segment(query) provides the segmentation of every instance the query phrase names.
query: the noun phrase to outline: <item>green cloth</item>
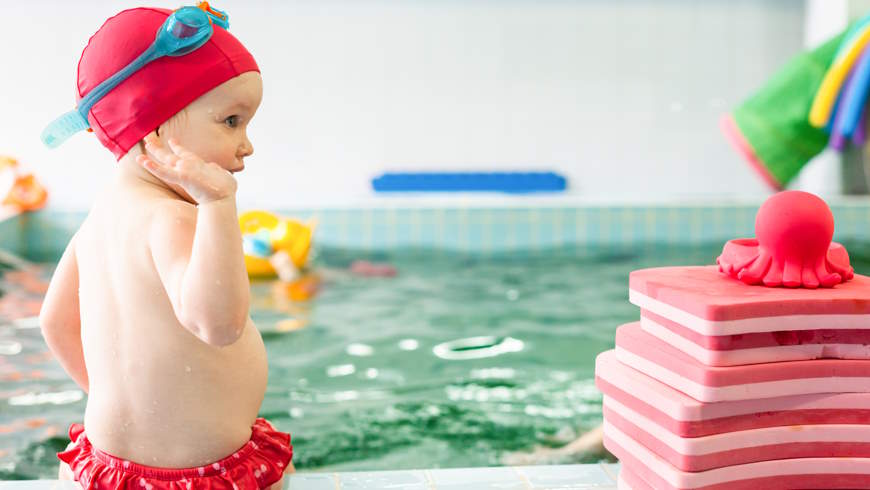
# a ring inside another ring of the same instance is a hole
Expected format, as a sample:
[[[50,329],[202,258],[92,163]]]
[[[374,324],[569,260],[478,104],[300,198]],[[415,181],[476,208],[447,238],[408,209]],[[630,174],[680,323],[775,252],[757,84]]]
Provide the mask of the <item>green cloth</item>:
[[[823,129],[812,127],[808,121],[808,115],[815,95],[845,35],[847,30],[811,51],[801,53],[793,58],[774,75],[760,91],[750,97],[734,110],[733,117],[740,131],[770,174],[784,187],[796,176],[805,164],[827,146],[829,136]]]

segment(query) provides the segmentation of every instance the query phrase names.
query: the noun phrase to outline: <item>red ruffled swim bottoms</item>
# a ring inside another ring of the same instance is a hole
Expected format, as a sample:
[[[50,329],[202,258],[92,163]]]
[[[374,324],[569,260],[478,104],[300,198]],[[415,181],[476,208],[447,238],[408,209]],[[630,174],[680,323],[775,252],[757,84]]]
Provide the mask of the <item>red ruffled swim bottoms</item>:
[[[124,460],[108,454],[92,446],[85,434],[83,424],[72,424],[68,433],[73,444],[66,450],[58,453],[58,457],[69,465],[75,477],[84,489],[187,490],[209,489],[234,490],[264,489],[279,481],[292,458],[291,435],[277,431],[266,419],[258,418],[253,425],[251,439],[241,448],[229,456],[206,466],[178,469],[154,468]]]

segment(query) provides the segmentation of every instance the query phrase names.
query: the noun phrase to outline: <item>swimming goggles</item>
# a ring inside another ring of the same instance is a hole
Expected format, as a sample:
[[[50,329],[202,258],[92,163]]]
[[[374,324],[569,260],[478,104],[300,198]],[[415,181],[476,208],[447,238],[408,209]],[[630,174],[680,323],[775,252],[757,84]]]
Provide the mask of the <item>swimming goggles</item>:
[[[197,49],[207,42],[213,33],[213,23],[229,30],[229,23],[227,13],[209,6],[208,2],[200,2],[197,7],[189,6],[179,8],[169,15],[157,32],[154,42],[140,55],[126,66],[102,82],[81,99],[75,109],[62,115],[53,121],[42,131],[41,138],[44,144],[51,148],[57,147],[74,134],[82,130],[91,131],[87,116],[91,108],[115,87],[134,73],[149,63],[164,56],[183,56]]]

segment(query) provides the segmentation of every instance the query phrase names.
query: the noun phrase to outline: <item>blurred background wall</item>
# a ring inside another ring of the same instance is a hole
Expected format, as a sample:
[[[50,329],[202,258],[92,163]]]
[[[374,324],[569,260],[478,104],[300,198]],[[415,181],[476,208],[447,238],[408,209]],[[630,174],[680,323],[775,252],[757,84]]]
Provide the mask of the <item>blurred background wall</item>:
[[[622,200],[696,199],[764,196],[767,189],[728,145],[718,130],[718,117],[759,87],[774,71],[809,42],[810,30],[821,39],[847,15],[847,2],[782,0],[404,0],[224,0],[213,4],[229,12],[232,32],[245,43],[259,62],[264,80],[264,101],[249,131],[256,150],[240,177],[240,206],[276,208],[354,204],[372,196],[370,179],[385,170],[554,170],[568,177],[571,197]],[[89,134],[78,134],[56,151],[43,148],[37,137],[47,122],[73,107],[76,62],[90,35],[111,15],[138,2],[103,1],[5,2],[0,24],[5,42],[0,45],[4,67],[0,83],[3,119],[0,123],[0,153],[16,157],[35,171],[50,189],[52,209],[84,210],[111,175],[114,158]],[[176,2],[155,0],[152,5],[175,8]]]

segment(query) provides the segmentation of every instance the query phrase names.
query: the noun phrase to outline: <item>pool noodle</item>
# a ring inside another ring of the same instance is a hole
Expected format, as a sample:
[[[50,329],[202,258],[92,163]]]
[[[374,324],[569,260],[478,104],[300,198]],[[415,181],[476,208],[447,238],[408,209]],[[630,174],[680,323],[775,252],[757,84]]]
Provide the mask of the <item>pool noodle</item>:
[[[864,146],[866,139],[866,129],[867,125],[868,109],[866,103],[862,115],[859,120],[858,125],[855,131],[852,135],[852,141],[854,145],[860,147]]]
[[[839,93],[833,108],[831,117],[825,129],[829,136],[828,146],[838,151],[842,151],[845,147],[846,143],[846,139],[843,133],[842,129],[844,122],[845,112],[844,108],[845,90]],[[844,84],[847,88],[853,83],[855,70],[851,70]]]
[[[833,115],[824,130],[829,134],[828,141],[828,146],[838,151],[843,149],[845,142],[842,135],[839,132],[839,126],[843,123],[838,119],[842,119],[843,112],[841,108],[843,100],[843,93],[837,96],[837,100],[834,104]],[[849,79],[846,79],[846,83],[849,83]],[[849,76],[851,79],[851,72]]]
[[[842,97],[843,101],[840,111],[842,114],[842,123],[840,131],[842,138],[849,138],[852,134],[857,126],[862,114],[865,103],[867,99],[867,91],[870,84],[870,48],[863,51],[849,79],[845,85]]]
[[[869,14],[855,23],[852,28],[850,28],[840,45],[835,55],[834,60],[837,61],[841,59],[852,46],[860,32],[869,26],[870,26],[870,16]]]
[[[870,27],[861,32],[854,44],[841,60],[836,61],[826,73],[816,94],[809,115],[809,123],[815,127],[822,128],[827,124],[830,118],[833,105],[846,77],[851,70],[858,57],[870,41]]]

